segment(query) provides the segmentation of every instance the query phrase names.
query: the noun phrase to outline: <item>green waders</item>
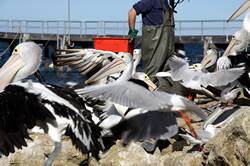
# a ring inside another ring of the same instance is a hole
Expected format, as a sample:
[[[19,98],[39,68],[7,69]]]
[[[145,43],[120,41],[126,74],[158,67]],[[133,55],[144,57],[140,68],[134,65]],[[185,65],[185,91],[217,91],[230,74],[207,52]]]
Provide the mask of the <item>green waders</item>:
[[[173,54],[174,50],[174,20],[173,13],[170,9],[165,12],[163,19],[164,20],[162,25],[156,26],[147,26],[143,25],[142,30],[142,59],[144,66],[144,72],[148,74],[152,81],[156,82],[155,74],[158,72],[164,71],[168,70],[166,63],[169,57]]]

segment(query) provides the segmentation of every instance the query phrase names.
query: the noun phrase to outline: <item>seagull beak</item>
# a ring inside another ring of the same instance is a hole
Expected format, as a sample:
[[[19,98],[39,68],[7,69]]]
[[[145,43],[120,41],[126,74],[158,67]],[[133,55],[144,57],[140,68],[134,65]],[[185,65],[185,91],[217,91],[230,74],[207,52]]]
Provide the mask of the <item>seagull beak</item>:
[[[233,16],[229,16],[231,17],[226,21],[228,22],[233,20],[237,18],[238,17],[250,7],[250,1],[248,0],[246,0],[232,15]]]
[[[110,63],[106,65],[100,70],[89,78],[89,79],[85,81],[85,85],[86,84],[92,83],[101,79],[107,76],[123,71],[126,67],[126,65],[122,59],[118,58],[116,59],[115,59]]]
[[[226,49],[223,55],[224,56],[228,56],[230,53],[232,49],[235,45],[237,41],[235,38],[233,38]]]
[[[13,79],[13,78],[20,68],[21,69],[25,64],[25,63],[19,54],[13,53],[5,64],[0,69],[0,91],[2,91]]]

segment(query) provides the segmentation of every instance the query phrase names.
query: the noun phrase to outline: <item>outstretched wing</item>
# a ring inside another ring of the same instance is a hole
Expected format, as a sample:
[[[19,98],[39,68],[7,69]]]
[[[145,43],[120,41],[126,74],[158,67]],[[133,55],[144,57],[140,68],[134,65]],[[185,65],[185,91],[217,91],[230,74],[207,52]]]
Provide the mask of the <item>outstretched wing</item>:
[[[5,88],[3,92],[0,93],[0,151],[5,155],[7,155],[14,152],[14,147],[19,149],[23,146],[27,146],[25,139],[30,139],[29,134],[26,130],[33,128],[36,124],[37,121],[48,122],[54,123],[55,118],[44,106],[41,102],[40,96],[35,94],[29,93],[22,87],[14,85],[10,85]]]
[[[99,98],[103,100],[109,100],[118,104],[132,108],[142,108],[148,110],[158,110],[167,107],[164,102],[163,102],[153,93],[141,86],[136,84],[129,81],[121,81],[121,82],[106,84],[108,85],[96,85],[85,87],[86,88],[76,90],[76,92],[80,95],[95,97]]]

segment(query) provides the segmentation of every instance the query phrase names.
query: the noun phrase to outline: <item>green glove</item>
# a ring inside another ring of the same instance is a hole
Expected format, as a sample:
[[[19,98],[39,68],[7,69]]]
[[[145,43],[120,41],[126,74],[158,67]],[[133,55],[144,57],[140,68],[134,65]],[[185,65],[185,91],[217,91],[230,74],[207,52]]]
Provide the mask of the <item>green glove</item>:
[[[129,42],[132,42],[136,37],[139,31],[138,30],[134,28],[130,28],[129,33],[128,31],[128,36]]]

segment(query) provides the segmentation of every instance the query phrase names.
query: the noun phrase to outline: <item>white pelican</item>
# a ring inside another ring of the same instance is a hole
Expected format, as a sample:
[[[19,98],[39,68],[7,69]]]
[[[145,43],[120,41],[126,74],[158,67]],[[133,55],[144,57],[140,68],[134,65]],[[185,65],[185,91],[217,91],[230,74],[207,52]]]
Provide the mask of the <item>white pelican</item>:
[[[55,143],[55,147],[49,158],[45,161],[44,165],[47,166],[51,165],[55,158],[60,153],[61,147],[61,138],[63,134],[68,135],[71,139],[76,148],[85,154],[91,154],[97,157],[99,150],[103,149],[102,139],[100,137],[101,133],[101,129],[95,125],[91,118],[91,114],[84,105],[84,101],[77,94],[72,91],[55,86],[32,82],[31,81],[23,82],[18,81],[28,76],[38,69],[41,59],[42,52],[39,46],[33,42],[25,42],[16,46],[10,58],[0,70],[0,88],[2,91],[0,94],[0,137],[1,137],[0,142],[1,143],[0,152],[6,155],[15,151],[14,148],[20,148],[27,145],[25,139],[26,138],[30,138],[27,130],[37,126],[44,130]]]
[[[139,112],[144,113],[150,111],[161,111],[163,112],[172,110],[177,111],[189,111],[193,112],[203,119],[207,117],[200,108],[192,102],[184,97],[176,95],[172,95],[161,91],[154,91],[152,92],[143,87],[132,82],[128,81],[132,76],[133,62],[132,58],[130,54],[120,54],[120,58],[116,58],[112,63],[108,65],[99,72],[98,75],[93,76],[91,79],[98,79],[104,75],[112,73],[113,68],[116,72],[122,68],[124,69],[122,75],[115,82],[104,85],[95,85],[86,87],[75,91],[80,95],[89,95],[92,97],[97,97],[102,99],[111,101],[130,108],[140,108]],[[131,113],[135,110],[130,110],[129,113]]]

